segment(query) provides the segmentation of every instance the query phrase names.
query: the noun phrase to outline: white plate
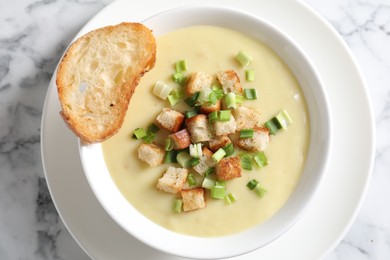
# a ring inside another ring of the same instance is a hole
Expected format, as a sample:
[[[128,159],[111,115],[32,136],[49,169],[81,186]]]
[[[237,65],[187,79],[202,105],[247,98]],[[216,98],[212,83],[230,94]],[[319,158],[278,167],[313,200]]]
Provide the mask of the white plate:
[[[304,215],[295,226],[278,239],[258,250],[236,258],[243,259],[318,259],[334,248],[351,225],[358,211],[367,188],[373,163],[374,151],[374,126],[371,108],[364,81],[348,48],[331,26],[301,2],[278,0],[270,1],[202,0],[195,1],[169,0],[160,1],[142,0],[142,6],[134,6],[130,1],[120,0],[108,6],[92,19],[81,31],[79,35],[95,28],[124,21],[139,21],[158,12],[191,3],[221,4],[248,11],[269,21],[287,33],[305,50],[317,67],[325,84],[333,113],[334,143],[330,158],[330,163],[319,191]],[[86,180],[79,158],[77,140],[64,124],[58,113],[60,108],[53,79],[48,89],[43,113],[41,139],[43,163],[47,181],[53,200],[62,219],[77,242],[93,259],[130,259],[136,257],[140,259],[179,259],[179,258],[161,253],[144,245],[124,231],[107,215],[94,196]]]

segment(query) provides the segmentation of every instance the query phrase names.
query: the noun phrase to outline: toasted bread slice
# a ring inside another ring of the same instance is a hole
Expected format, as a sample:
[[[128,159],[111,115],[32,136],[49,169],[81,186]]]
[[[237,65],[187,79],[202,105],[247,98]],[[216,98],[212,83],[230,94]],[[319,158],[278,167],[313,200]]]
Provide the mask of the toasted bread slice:
[[[116,133],[123,123],[129,102],[142,75],[153,67],[156,59],[156,41],[151,31],[143,25],[138,23],[122,23],[117,25],[100,28],[86,34],[75,41],[66,52],[58,67],[56,81],[59,97],[62,109],[60,113],[64,120],[73,132],[84,141],[90,143],[103,141]]]

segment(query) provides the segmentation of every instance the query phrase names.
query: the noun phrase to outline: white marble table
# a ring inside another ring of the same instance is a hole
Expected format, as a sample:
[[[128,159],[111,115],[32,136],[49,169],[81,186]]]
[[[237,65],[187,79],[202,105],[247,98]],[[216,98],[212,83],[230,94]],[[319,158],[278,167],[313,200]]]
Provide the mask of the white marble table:
[[[42,109],[46,91],[55,66],[65,48],[84,23],[112,0],[20,0],[12,1],[0,0],[0,259],[89,259],[72,238],[59,217],[51,199],[45,180],[42,167],[40,151],[40,126]],[[390,11],[390,0],[304,0],[334,26],[350,47],[356,58],[367,81],[375,115],[377,140],[375,165],[369,189],[361,209],[352,227],[336,248],[326,258],[330,260],[343,259],[390,259],[390,209],[388,201],[390,197]]]

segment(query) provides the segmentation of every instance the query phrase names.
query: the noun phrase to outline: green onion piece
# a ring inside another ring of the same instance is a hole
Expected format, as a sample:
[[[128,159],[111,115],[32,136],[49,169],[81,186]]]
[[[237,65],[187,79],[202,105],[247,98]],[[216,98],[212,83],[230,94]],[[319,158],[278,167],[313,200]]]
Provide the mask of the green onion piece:
[[[218,121],[218,112],[216,111],[214,111],[208,114],[208,119],[209,123],[214,123],[217,119]]]
[[[190,118],[195,116],[199,113],[196,111],[185,111],[185,116],[186,118]]]
[[[176,158],[177,154],[177,151],[173,150],[169,150],[171,151],[166,151],[164,158],[164,163],[175,163],[177,162]]]
[[[147,143],[152,143],[156,137],[156,134],[148,130],[146,133],[147,133],[146,136],[145,136],[141,139],[145,140],[143,141]]]
[[[240,50],[236,56],[237,61],[243,66],[247,66],[251,63],[252,59],[252,57],[250,56],[245,52],[241,50]]]
[[[253,179],[247,183],[247,187],[251,190],[253,190],[259,182],[255,179]]]
[[[190,172],[187,176],[187,181],[190,186],[194,186],[197,185],[197,182],[193,174],[191,173]]]
[[[225,103],[227,107],[227,108],[231,108],[235,109],[237,106],[236,100],[236,96],[235,93],[229,92],[231,93],[228,93],[225,97]]]
[[[207,169],[204,174],[206,177],[211,174],[215,173],[215,167],[211,167]]]
[[[189,106],[194,107],[196,103],[197,99],[198,100],[200,93],[201,92],[196,92],[192,95],[194,96],[188,97],[190,98],[185,99],[185,101]]]
[[[209,103],[213,105],[214,105],[216,104],[218,99],[217,100],[217,96],[214,91],[210,93],[208,99],[209,99]]]
[[[180,72],[175,72],[172,76],[173,81],[181,86],[184,86],[187,80],[187,78]]]
[[[194,167],[200,163],[200,159],[198,158],[192,158],[190,161],[190,167]]]
[[[254,71],[253,69],[249,69],[245,71],[246,76],[246,80],[250,82],[254,81],[255,77],[254,76]]]
[[[202,144],[200,143],[196,143],[198,144],[190,144],[189,148],[190,156],[194,157],[195,158],[200,158],[203,154],[202,148]]]
[[[233,143],[228,143],[230,144],[226,144],[223,148],[226,154],[225,157],[227,157],[231,156],[234,152],[234,148]]]
[[[227,204],[229,205],[235,202],[236,200],[236,198],[234,194],[230,193],[226,195],[225,195],[224,199]]]
[[[183,203],[181,199],[175,199],[174,203],[173,204],[173,210],[178,213],[181,213],[182,211],[182,205]]]
[[[187,70],[187,68],[185,60],[180,60],[175,63],[175,68],[176,72],[182,72]]]
[[[269,130],[271,135],[275,135],[279,129],[283,128],[282,127],[276,118],[277,117],[273,117],[273,118],[265,123],[265,125]]]
[[[240,95],[237,95],[236,93],[236,103],[238,104],[242,104],[244,101],[244,96]]]
[[[240,156],[241,161],[241,165],[243,169],[250,170],[252,170],[251,158],[250,155],[244,154]]]
[[[253,191],[254,190],[257,195],[261,198],[264,197],[265,193],[268,191],[259,184],[261,183],[256,183],[258,184],[254,187]]]
[[[214,89],[213,92],[217,99],[221,99],[224,95],[223,89],[217,88],[219,89]]]
[[[246,88],[245,90],[244,88],[244,95],[247,100],[253,100],[257,99],[257,93],[256,89],[252,88],[250,89]]]
[[[167,95],[169,96],[167,97],[170,104],[172,106],[176,105],[179,101],[180,103],[180,99],[176,98],[175,97],[174,95],[170,94],[171,95]]]
[[[231,112],[230,110],[220,110],[219,113],[219,121],[228,121],[230,120]]]
[[[212,158],[214,161],[214,162],[218,163],[226,154],[226,153],[223,148],[219,148],[212,156]]]
[[[254,130],[252,129],[244,129],[240,131],[240,137],[241,139],[246,138],[253,138],[254,134]]]
[[[278,113],[275,117],[281,127],[281,128],[285,129],[293,122],[290,116],[286,110],[282,110],[278,112]]]
[[[268,166],[268,160],[264,152],[262,152],[264,151],[260,152],[253,156],[253,158],[255,162],[258,166],[262,168],[266,166],[267,164]]]
[[[157,81],[153,89],[153,94],[160,98],[164,100],[166,100],[166,99],[172,90],[174,88],[170,86],[169,85],[164,83],[165,82]]]
[[[221,186],[225,188],[226,188],[226,181],[224,181],[218,180],[217,182],[216,180],[215,186]]]
[[[202,104],[208,102],[209,102],[209,97],[212,92],[213,94],[213,91],[209,88],[203,88],[200,92],[199,97],[198,95],[197,103]]]
[[[215,199],[224,199],[226,190],[224,186],[219,186],[215,185],[215,186],[211,188],[211,197]]]
[[[153,133],[157,133],[160,129],[156,124],[152,123],[153,124],[149,125],[148,130],[149,131]]]
[[[172,139],[168,138],[166,138],[165,141],[165,151],[169,151],[173,150],[174,146],[174,143]]]
[[[205,177],[202,183],[202,187],[206,189],[210,189],[215,186],[215,180],[211,179],[212,178]]]
[[[147,134],[147,132],[142,128],[138,128],[136,129],[135,129],[133,133],[134,133],[134,134],[137,139],[141,139],[145,137]]]
[[[176,159],[179,164],[184,168],[190,168],[191,166],[191,161],[193,158],[186,152],[184,151],[177,154]]]

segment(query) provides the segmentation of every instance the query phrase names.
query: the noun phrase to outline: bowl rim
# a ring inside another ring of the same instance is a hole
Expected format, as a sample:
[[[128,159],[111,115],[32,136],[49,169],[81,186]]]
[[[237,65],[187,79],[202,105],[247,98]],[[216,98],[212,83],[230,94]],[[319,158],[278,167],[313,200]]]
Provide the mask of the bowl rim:
[[[310,69],[312,75],[317,82],[317,102],[321,103],[319,114],[324,128],[320,129],[321,148],[323,148],[323,154],[318,164],[319,172],[314,178],[307,181],[313,185],[305,188],[303,193],[296,191],[302,186],[309,185],[300,180],[292,195],[277,213],[265,222],[238,233],[222,237],[195,237],[173,232],[156,224],[140,213],[122,197],[124,201],[132,208],[131,213],[137,215],[137,220],[147,224],[142,231],[138,225],[128,225],[119,217],[97,189],[96,182],[90,173],[86,159],[86,153],[95,154],[101,152],[101,144],[86,144],[79,140],[79,151],[83,169],[89,184],[100,204],[115,222],[130,234],[144,243],[161,251],[183,257],[203,259],[233,257],[250,252],[264,246],[280,236],[293,226],[305,210],[313,198],[325,172],[326,166],[328,164],[332,138],[331,116],[327,95],[324,89],[324,85],[315,67],[302,49],[287,35],[279,29],[264,19],[242,10],[217,5],[193,4],[162,11],[142,21],[147,27],[150,21],[179,13],[191,15],[195,13],[207,13],[222,14],[225,18],[227,14],[236,16],[256,23],[255,29],[260,25],[269,30],[278,38],[288,43],[288,47],[292,47],[295,52],[299,55]],[[273,231],[273,235],[257,243],[250,241],[245,241],[244,246],[236,247],[230,246],[238,239],[245,237],[253,237],[257,231]],[[169,246],[169,242],[175,241],[182,243],[199,243],[203,245],[202,250],[194,251],[187,247]],[[292,217],[287,221],[283,221],[279,218],[274,218],[282,213],[282,209]],[[311,153],[313,141],[312,133],[309,142],[307,162]],[[312,132],[312,114],[307,103]],[[290,69],[298,80],[297,72],[293,70],[294,68],[287,64]],[[286,63],[286,59],[271,46],[270,46],[282,59]],[[188,27],[182,24],[170,31]],[[159,238],[165,237],[161,240],[155,239],[156,232],[160,234]],[[215,25],[208,22],[202,25]],[[218,15],[213,19],[220,19]],[[194,23],[190,26],[200,25]],[[304,173],[308,167],[305,165]],[[268,47],[268,43],[262,40]],[[306,97],[306,92],[302,90]],[[301,208],[296,211],[296,207]],[[311,196],[306,197],[307,193]],[[251,37],[257,38],[250,34]]]

